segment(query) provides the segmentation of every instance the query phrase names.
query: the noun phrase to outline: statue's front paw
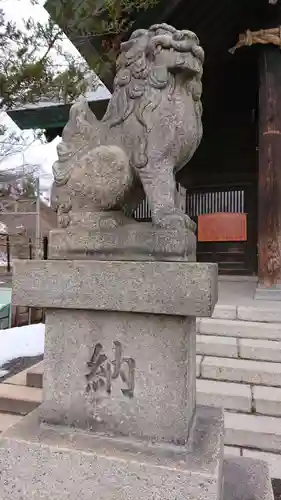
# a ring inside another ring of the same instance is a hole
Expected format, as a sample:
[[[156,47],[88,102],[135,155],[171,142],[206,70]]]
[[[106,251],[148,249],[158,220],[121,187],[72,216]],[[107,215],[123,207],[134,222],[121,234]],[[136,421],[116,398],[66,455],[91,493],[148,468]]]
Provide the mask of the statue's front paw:
[[[182,212],[182,211],[178,209],[174,209],[173,211],[165,212],[160,211],[153,217],[155,225],[162,228],[171,229],[188,229],[195,233],[196,229],[196,223],[190,219],[190,217]]]

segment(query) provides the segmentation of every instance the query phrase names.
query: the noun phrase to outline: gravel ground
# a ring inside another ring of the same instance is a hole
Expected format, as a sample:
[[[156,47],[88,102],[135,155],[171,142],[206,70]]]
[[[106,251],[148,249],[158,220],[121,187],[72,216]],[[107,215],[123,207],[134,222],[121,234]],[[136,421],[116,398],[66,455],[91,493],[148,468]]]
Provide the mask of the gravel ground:
[[[16,358],[6,363],[1,366],[1,370],[7,370],[8,372],[5,376],[1,377],[0,378],[0,383],[4,381],[6,379],[30,367],[35,364],[39,363],[43,358],[43,355],[37,355],[39,356],[26,357],[22,357]]]

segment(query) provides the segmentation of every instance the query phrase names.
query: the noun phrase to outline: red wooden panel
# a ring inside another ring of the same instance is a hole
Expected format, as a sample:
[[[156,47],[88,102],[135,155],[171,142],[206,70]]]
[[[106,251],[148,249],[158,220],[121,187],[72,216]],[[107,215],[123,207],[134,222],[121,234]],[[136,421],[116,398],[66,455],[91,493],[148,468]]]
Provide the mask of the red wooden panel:
[[[247,218],[246,214],[234,213],[227,213],[216,213],[198,216],[198,241],[203,242],[243,241],[247,241]]]

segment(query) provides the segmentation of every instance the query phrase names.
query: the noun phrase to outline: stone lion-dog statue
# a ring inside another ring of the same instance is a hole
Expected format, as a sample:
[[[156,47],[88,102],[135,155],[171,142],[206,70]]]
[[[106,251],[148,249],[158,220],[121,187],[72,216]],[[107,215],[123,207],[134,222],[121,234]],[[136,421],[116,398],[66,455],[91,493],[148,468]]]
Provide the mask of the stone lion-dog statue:
[[[129,40],[121,45],[121,51],[117,61],[117,69],[112,96],[103,119],[98,121],[83,97],[71,107],[69,120],[63,132],[62,141],[58,146],[58,158],[53,167],[54,181],[52,193],[52,203],[58,214],[59,227],[67,227],[72,221],[71,214],[78,211],[98,212],[130,209],[131,213],[146,195],[151,212],[153,225],[162,228],[188,228],[194,231],[194,222],[176,206],[176,194],[175,173],[185,166],[199,146],[202,136],[202,106],[201,102],[204,53],[195,34],[187,30],[178,30],[166,24],[159,24],[147,29],[137,29],[131,36]]]

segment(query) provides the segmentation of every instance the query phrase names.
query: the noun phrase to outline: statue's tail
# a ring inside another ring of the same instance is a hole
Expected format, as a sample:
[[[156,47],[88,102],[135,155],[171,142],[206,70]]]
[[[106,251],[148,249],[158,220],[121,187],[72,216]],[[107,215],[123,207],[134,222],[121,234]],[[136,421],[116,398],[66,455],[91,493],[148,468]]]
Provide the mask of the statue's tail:
[[[84,154],[86,149],[90,147],[93,148],[99,145],[100,130],[103,125],[95,116],[90,109],[85,97],[80,97],[78,101],[72,105],[69,116],[69,120],[63,131],[61,143],[57,146],[58,159],[53,166],[53,170],[54,180],[57,185],[63,185],[67,183],[71,173],[71,169],[80,157]]]

